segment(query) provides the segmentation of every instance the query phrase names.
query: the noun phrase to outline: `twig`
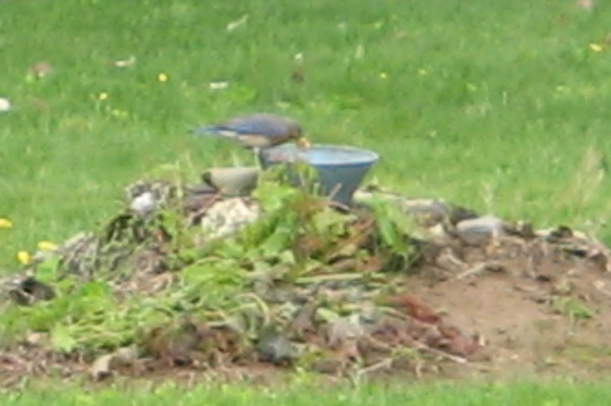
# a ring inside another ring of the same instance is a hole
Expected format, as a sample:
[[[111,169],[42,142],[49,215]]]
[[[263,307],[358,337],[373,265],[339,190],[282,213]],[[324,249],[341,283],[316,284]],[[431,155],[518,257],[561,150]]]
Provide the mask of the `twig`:
[[[391,356],[390,358],[386,358],[381,361],[367,367],[358,370],[349,376],[351,383],[354,387],[358,387],[362,378],[365,374],[377,371],[381,369],[390,369],[394,360]]]
[[[486,271],[487,269],[487,264],[483,262],[480,262],[473,267],[457,275],[456,279],[464,279],[469,277],[478,275]]]
[[[461,364],[467,364],[469,363],[467,359],[462,357],[457,356],[438,350],[420,342],[415,341],[415,348],[420,350],[424,350],[436,355],[440,356],[456,363]]]
[[[377,371],[381,369],[390,369],[394,360],[392,357],[390,357],[369,366],[361,369],[356,372],[357,375],[361,375]]]

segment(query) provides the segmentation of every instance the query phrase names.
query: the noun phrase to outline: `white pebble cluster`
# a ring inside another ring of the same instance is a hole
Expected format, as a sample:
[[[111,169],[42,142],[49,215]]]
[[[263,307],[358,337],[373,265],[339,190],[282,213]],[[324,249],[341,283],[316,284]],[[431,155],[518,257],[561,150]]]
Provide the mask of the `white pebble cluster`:
[[[256,221],[261,216],[261,210],[258,203],[237,197],[221,201],[215,204],[207,210],[205,216],[202,218],[201,225],[206,234],[210,238],[221,238],[233,234],[243,227]]]

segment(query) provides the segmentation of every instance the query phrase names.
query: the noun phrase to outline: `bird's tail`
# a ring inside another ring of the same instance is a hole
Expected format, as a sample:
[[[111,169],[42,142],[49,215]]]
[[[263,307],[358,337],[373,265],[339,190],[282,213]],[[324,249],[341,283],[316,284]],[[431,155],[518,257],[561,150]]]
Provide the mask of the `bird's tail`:
[[[217,126],[199,126],[201,127],[196,127],[189,130],[190,133],[196,136],[206,136],[210,135],[215,136],[222,136],[222,128],[221,128]]]

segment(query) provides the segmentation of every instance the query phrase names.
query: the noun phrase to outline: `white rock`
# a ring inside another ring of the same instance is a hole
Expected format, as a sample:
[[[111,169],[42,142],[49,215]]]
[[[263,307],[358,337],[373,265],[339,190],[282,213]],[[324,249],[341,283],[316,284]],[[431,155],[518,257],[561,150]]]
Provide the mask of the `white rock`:
[[[233,198],[219,202],[215,204],[207,210],[206,214],[202,219],[201,225],[210,238],[218,238],[227,236],[236,232],[244,226],[254,222],[260,217],[260,205],[253,203],[249,203],[241,198]]]
[[[156,200],[154,194],[150,191],[146,191],[133,199],[130,205],[131,210],[141,215],[145,215],[149,213],[155,209],[156,204]]]

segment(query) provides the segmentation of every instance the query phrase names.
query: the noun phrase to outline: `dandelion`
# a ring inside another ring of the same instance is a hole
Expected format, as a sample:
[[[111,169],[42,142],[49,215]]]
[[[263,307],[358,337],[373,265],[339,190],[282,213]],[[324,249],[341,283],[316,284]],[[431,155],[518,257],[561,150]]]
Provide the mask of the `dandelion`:
[[[19,263],[23,264],[21,265],[26,265],[30,263],[31,262],[31,258],[30,254],[26,251],[19,251],[18,253],[17,251],[16,257]]]
[[[598,53],[603,51],[603,47],[599,44],[595,43],[590,43],[589,46],[588,46],[591,51],[594,52]]]
[[[157,76],[157,80],[160,82],[167,82],[169,79],[168,75],[164,73],[159,73]]]
[[[0,218],[0,229],[9,229],[13,228],[13,223],[9,220],[5,218]]]
[[[108,98],[108,93],[106,92],[101,92],[97,95],[97,99],[101,101],[107,100]]]
[[[50,241],[42,241],[38,242],[37,246],[40,251],[55,251],[58,247],[58,245]]]

